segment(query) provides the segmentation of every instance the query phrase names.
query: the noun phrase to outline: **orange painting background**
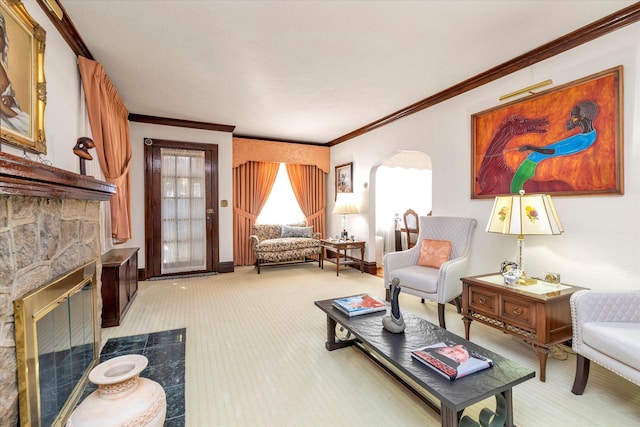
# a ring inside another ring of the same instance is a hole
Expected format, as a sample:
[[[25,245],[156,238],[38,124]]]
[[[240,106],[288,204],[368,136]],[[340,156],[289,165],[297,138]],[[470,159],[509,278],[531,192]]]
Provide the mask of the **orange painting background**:
[[[475,126],[473,138],[473,169],[474,195],[480,195],[480,190],[476,178],[485,153],[496,131],[505,119],[515,114],[532,119],[546,118],[549,123],[546,127],[547,132],[542,134],[534,133],[514,136],[505,147],[504,154],[506,163],[514,172],[531,151],[520,152],[516,148],[525,144],[545,146],[579,133],[581,129],[566,130],[565,126],[572,108],[581,101],[592,100],[598,104],[599,111],[592,123],[598,135],[592,146],[576,154],[547,159],[540,162],[532,179],[542,181],[561,179],[572,185],[576,191],[585,192],[613,191],[617,189],[618,160],[618,120],[620,112],[618,110],[619,96],[618,92],[621,67],[609,71],[571,83],[560,88],[543,92],[521,101],[517,101],[473,115],[472,120]]]

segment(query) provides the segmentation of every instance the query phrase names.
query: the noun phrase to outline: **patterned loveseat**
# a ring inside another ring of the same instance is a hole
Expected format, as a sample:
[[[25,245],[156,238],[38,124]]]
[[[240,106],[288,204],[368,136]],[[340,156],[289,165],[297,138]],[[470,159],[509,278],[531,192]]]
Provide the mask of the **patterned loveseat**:
[[[313,227],[309,227],[304,224],[290,224],[286,225],[274,224],[255,224],[253,227],[253,233],[249,238],[255,255],[257,272],[260,273],[261,266],[274,265],[313,261],[320,263],[320,254],[321,250],[320,241],[320,233],[313,233]]]

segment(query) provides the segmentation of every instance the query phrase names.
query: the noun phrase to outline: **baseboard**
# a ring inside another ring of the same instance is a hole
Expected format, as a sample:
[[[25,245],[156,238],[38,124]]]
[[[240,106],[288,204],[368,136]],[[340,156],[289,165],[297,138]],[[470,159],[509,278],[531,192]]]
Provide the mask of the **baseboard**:
[[[234,272],[234,265],[233,261],[230,261],[226,262],[220,262],[219,265],[219,273],[230,273]]]
[[[377,266],[376,262],[369,262],[365,261],[364,266],[364,271],[369,274],[376,275],[377,273]]]
[[[221,262],[219,265],[219,269],[218,273],[230,273],[234,272],[234,265],[233,261],[228,261],[230,262]],[[138,280],[141,281],[147,280],[145,268],[139,268],[138,271]]]

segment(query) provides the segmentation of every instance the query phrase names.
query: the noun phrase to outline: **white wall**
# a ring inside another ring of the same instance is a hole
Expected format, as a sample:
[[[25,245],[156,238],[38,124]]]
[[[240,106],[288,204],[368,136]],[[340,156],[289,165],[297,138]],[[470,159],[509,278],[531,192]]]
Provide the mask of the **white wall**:
[[[498,96],[550,78],[557,86],[618,65],[624,65],[624,168],[625,194],[621,196],[581,196],[553,197],[566,232],[559,236],[526,236],[525,241],[524,263],[528,274],[539,275],[549,271],[560,273],[563,282],[590,288],[640,288],[640,182],[637,171],[640,164],[640,122],[637,118],[640,93],[638,82],[640,43],[640,23],[636,23],[567,52],[356,138],[331,148],[332,167],[352,160],[354,165],[354,188],[366,202],[375,193],[371,186],[364,187],[364,182],[370,182],[372,168],[396,150],[421,150],[431,157],[433,166],[433,215],[469,216],[478,219],[478,227],[474,236],[469,274],[479,274],[497,271],[501,261],[516,258],[516,236],[489,234],[484,231],[493,199],[470,199],[471,115],[499,104]],[[369,209],[356,218],[350,218],[350,227],[356,236],[366,237],[369,249],[374,248],[375,230],[368,224],[375,224]],[[327,234],[336,234],[341,223],[338,216],[328,215]],[[328,213],[333,207],[333,177],[330,173],[328,184]],[[366,261],[375,261],[375,251],[367,250]]]
[[[640,160],[640,123],[637,118],[640,89],[638,82],[640,47],[640,23],[636,23],[572,50],[354,139],[331,148],[332,168],[327,180],[328,236],[340,232],[340,218],[330,214],[334,203],[334,185],[333,166],[354,161],[354,191],[362,197],[363,213],[349,217],[350,232],[368,241],[366,261],[375,261],[375,229],[369,227],[375,210],[365,208],[374,204],[370,183],[373,167],[399,150],[416,150],[425,152],[433,160],[433,211],[435,215],[457,215],[475,217],[480,222],[474,237],[470,274],[478,274],[496,270],[502,260],[515,258],[515,237],[490,234],[483,232],[492,202],[488,199],[470,200],[470,115],[498,104],[498,96],[549,78],[559,85],[620,64],[624,65],[624,152],[625,192],[624,196],[578,196],[553,198],[566,231],[560,236],[526,237],[525,260],[529,274],[541,274],[547,271],[560,272],[564,282],[594,288],[640,288],[640,227],[638,217],[640,210],[640,182],[637,171]],[[34,0],[25,0],[24,4],[31,15],[46,31],[45,70],[47,93],[45,119],[48,153],[45,157],[57,167],[75,172],[79,172],[78,159],[71,151],[77,139],[85,131],[80,119],[80,82],[75,56]],[[142,138],[149,137],[219,143],[220,199],[232,200],[231,179],[231,134],[131,123],[134,165],[132,169],[133,198],[133,239],[126,245],[144,247]],[[220,262],[232,261],[232,209],[220,209]],[[3,143],[2,150],[20,156],[23,152]],[[143,266],[144,252],[140,257]]]
[[[89,135],[84,119],[86,114],[81,99],[81,83],[75,55],[39,6],[32,0],[22,0],[31,17],[46,30],[46,44],[44,64],[47,87],[47,100],[45,110],[45,132],[47,143],[47,154],[40,157],[51,162],[55,167],[79,173],[79,159],[72,151],[78,137]],[[131,181],[132,187],[132,239],[119,247],[139,247],[139,268],[145,267],[144,202],[144,160],[143,137],[218,144],[219,200],[229,200],[228,208],[219,208],[220,263],[233,262],[232,209],[232,133],[220,132],[136,123],[130,123],[132,151]],[[23,156],[23,151],[4,143],[1,150],[19,156]],[[36,159],[36,154],[27,154],[32,159]],[[126,100],[125,93],[120,95]]]
[[[130,122],[131,143],[132,147],[131,184],[132,239],[119,247],[140,247],[139,262],[140,268],[145,266],[144,202],[145,198],[144,185],[144,138],[152,138],[188,142],[218,144],[218,182],[219,202],[226,199],[229,203],[227,207],[219,207],[219,251],[221,263],[233,261],[233,243],[232,163],[232,134],[228,132],[221,132]]]

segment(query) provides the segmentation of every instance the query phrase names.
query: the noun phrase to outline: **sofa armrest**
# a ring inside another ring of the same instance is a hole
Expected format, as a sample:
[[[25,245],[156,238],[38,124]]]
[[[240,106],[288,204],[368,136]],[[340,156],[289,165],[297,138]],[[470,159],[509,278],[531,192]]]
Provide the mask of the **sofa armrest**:
[[[392,278],[388,275],[393,270],[403,267],[416,264],[419,256],[420,247],[416,245],[412,248],[404,251],[396,252],[392,252],[384,255],[383,260],[384,282],[385,288],[390,289]]]
[[[605,363],[600,356],[600,351],[591,348],[584,342],[584,325],[588,323],[596,323],[600,324],[612,322],[635,323],[640,324],[640,311],[638,307],[640,303],[640,290],[583,290],[574,293],[569,301],[571,308],[571,316],[573,331],[572,347],[575,352],[619,374],[621,370],[612,368],[612,364],[618,363],[609,360]],[[626,379],[629,375],[623,375]],[[583,385],[586,385],[586,378]]]
[[[640,322],[640,310],[637,309],[640,304],[640,290],[581,290],[571,295],[570,302],[573,332],[573,350],[578,351],[583,342],[583,324],[590,322],[625,322],[636,323]]]
[[[575,324],[582,324],[586,322],[640,322],[640,310],[637,309],[640,305],[640,290],[582,290],[573,294],[570,299],[571,311]]]
[[[459,296],[462,292],[462,283],[460,279],[466,274],[469,261],[468,254],[460,257],[447,261],[441,265],[439,273],[439,282],[444,284],[444,286],[438,286],[438,301],[447,302]]]
[[[258,236],[254,234],[255,235],[250,235],[249,238],[251,244],[254,249],[260,242],[260,240]]]

